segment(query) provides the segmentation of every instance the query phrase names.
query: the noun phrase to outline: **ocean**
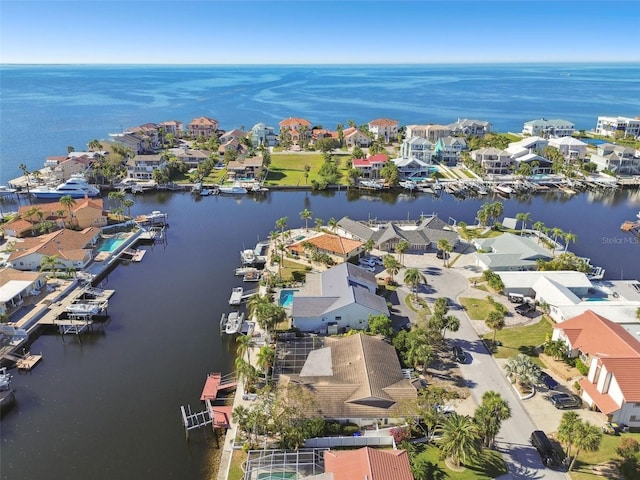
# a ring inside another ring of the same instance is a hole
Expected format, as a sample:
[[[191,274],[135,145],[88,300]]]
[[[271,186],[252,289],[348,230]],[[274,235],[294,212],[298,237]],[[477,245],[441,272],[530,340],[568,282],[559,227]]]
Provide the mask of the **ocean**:
[[[540,118],[559,118],[573,121],[578,129],[589,130],[594,128],[599,115],[637,116],[640,111],[640,63],[624,64],[512,64],[434,65],[280,66],[101,66],[67,65],[0,66],[0,184],[20,175],[18,165],[24,162],[30,170],[41,168],[46,156],[66,154],[67,145],[81,151],[91,139],[108,139],[108,135],[143,123],[179,120],[186,124],[192,119],[203,115],[218,119],[222,129],[249,128],[260,121],[277,128],[280,121],[291,116],[306,117],[312,124],[334,129],[337,124],[353,120],[358,124],[382,117],[397,119],[401,125],[419,123],[452,123],[460,117],[490,121],[495,131],[521,131],[523,122]]]

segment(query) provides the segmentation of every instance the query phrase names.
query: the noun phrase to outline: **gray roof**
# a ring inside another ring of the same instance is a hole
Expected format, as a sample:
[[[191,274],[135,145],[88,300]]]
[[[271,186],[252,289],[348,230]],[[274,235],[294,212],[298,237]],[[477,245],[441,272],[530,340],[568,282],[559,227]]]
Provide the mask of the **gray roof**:
[[[540,258],[551,259],[553,254],[539,245],[530,238],[516,235],[509,233],[504,233],[498,237],[483,239],[476,239],[474,242],[478,248],[485,250],[491,250],[491,254],[517,254],[520,259],[535,259]]]

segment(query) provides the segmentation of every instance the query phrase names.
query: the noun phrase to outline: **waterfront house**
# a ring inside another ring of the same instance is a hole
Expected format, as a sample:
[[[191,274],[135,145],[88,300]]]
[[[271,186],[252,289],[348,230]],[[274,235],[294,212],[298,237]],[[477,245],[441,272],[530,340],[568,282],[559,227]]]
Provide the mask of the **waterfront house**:
[[[521,165],[526,163],[531,165],[531,171],[532,175],[547,174],[551,174],[553,171],[553,162],[544,157],[541,156],[536,153],[527,153],[527,154],[514,158],[513,163],[515,173],[520,169]]]
[[[432,163],[432,158],[434,146],[430,141],[422,137],[413,137],[406,139],[404,139],[401,145],[400,152],[401,157],[406,159],[413,158],[418,160],[428,165]]]
[[[249,147],[237,138],[228,138],[227,141],[220,145],[217,151],[220,161],[224,160],[224,157],[227,152],[235,153],[235,158],[242,158],[249,152]]]
[[[311,130],[310,132],[311,122],[303,118],[294,117],[290,117],[279,122],[280,131],[279,135],[281,144],[286,142],[282,141],[287,136],[292,145],[300,145],[300,143],[305,143],[311,140]]]
[[[381,315],[389,316],[389,312],[384,298],[376,294],[377,282],[374,274],[358,266],[348,263],[342,263],[322,272],[316,273],[308,273],[304,287],[300,290],[294,293],[291,311],[292,325],[302,331],[306,332],[331,333],[344,332],[351,329],[364,330],[368,328],[368,319],[370,315],[377,316]]]
[[[61,270],[69,269],[78,270],[85,268],[91,261],[93,257],[92,252],[101,234],[101,229],[94,227],[90,227],[80,231],[65,229],[60,230],[33,238],[27,238],[21,242],[17,242],[7,261],[15,269],[26,271],[36,271],[40,269],[41,262],[44,257],[56,256],[58,265]]]
[[[377,154],[364,159],[352,159],[352,167],[360,172],[360,177],[365,178],[380,178],[380,171],[384,166],[388,160],[388,155],[381,153]]]
[[[194,119],[188,124],[187,128],[190,138],[197,139],[201,137],[208,139],[218,134],[219,122],[215,119],[204,116]]]
[[[599,170],[608,170],[620,175],[635,175],[640,174],[640,155],[635,149],[619,145],[606,143],[598,145],[596,154],[591,155],[590,160],[597,165]]]
[[[136,155],[150,153],[151,151],[147,142],[147,138],[135,134],[124,132],[126,133],[110,134],[112,138],[113,142],[121,145],[126,148],[131,150],[135,156]]]
[[[412,124],[414,125],[406,125],[404,130],[405,136],[404,134],[405,139],[409,139],[415,137],[428,138],[428,129],[429,125],[418,125]]]
[[[70,179],[74,175],[83,175],[87,173],[96,160],[93,156],[82,155],[82,156],[68,158],[60,162],[51,169],[51,179],[58,183],[62,183]]]
[[[227,163],[227,171],[231,177],[238,178],[259,178],[262,172],[263,162],[263,158],[260,156],[255,156],[235,160]]]
[[[533,136],[531,137],[527,137],[519,141],[509,143],[509,144],[505,151],[510,154],[512,158],[517,158],[532,153],[536,153],[541,154],[548,145],[550,140],[537,136]]]
[[[585,160],[587,149],[587,143],[575,138],[568,136],[549,139],[549,146],[558,150],[566,160]]]
[[[640,138],[640,117],[635,118],[619,116],[615,117],[611,116],[599,116],[597,120],[597,124],[594,132],[599,135],[613,137],[618,135],[625,137]]]
[[[365,243],[372,239],[375,248],[392,253],[397,245],[402,240],[409,242],[409,249],[413,251],[423,251],[437,248],[437,244],[441,239],[445,239],[454,247],[459,241],[459,235],[445,222],[436,215],[425,217],[416,221],[407,220],[395,221],[380,221],[376,220],[358,221],[344,217],[338,221],[339,233],[346,236],[357,239]]]
[[[14,309],[22,305],[25,297],[39,294],[41,290],[46,284],[47,273],[43,272],[28,272],[17,270],[13,268],[6,267],[0,269],[0,315],[7,315]]]
[[[231,140],[237,140],[242,143],[244,139],[247,138],[247,133],[242,130],[238,129],[232,129],[222,134],[219,138],[221,144],[226,143]]]
[[[394,163],[398,169],[400,178],[402,180],[409,180],[429,178],[431,164],[419,159],[411,157],[409,158],[402,157],[389,160]]]
[[[356,146],[363,148],[368,147],[370,144],[371,140],[369,136],[355,127],[350,127],[343,130],[343,138],[344,146],[348,148],[352,148]]]
[[[169,149],[169,154],[174,156],[180,161],[186,164],[188,168],[195,168],[209,157],[209,151],[198,150],[192,149],[185,145],[184,147],[180,147],[174,148]]]
[[[349,258],[357,257],[363,252],[363,242],[353,239],[332,234],[324,234],[316,235],[307,239],[293,243],[287,246],[287,251],[298,257],[302,257],[311,258],[313,253],[325,254],[332,258],[334,262],[339,263],[346,262]]]
[[[252,128],[249,134],[253,145],[256,148],[262,145],[270,147],[277,145],[277,136],[275,132],[273,127],[267,126],[263,123],[256,123]]]
[[[484,148],[472,151],[470,155],[473,160],[480,164],[484,171],[489,175],[504,175],[510,173],[512,164],[512,159],[509,153],[501,149],[490,147],[492,148]]]
[[[145,155],[139,154],[127,160],[126,164],[127,172],[127,177],[132,179],[145,181],[153,179],[153,172],[158,169],[165,166],[166,162],[162,155],[158,154],[153,154]]]
[[[424,137],[433,143],[436,143],[439,138],[443,138],[448,136],[452,136],[452,131],[448,126],[433,124],[425,127],[425,133]]]
[[[469,136],[484,137],[491,129],[491,124],[486,121],[463,119],[458,119],[457,121],[449,125],[448,126],[451,136]]]
[[[414,480],[408,455],[406,450],[388,449],[364,447],[354,450],[328,450],[324,451],[325,474],[332,475],[325,480],[347,480],[360,479],[374,480],[379,479],[384,480],[388,479],[399,480]]]
[[[446,136],[438,139],[433,149],[434,156],[443,164],[451,166],[455,166],[460,160],[461,152],[467,149],[467,144],[465,138],[461,137],[456,137]]]
[[[333,138],[338,140],[338,135],[337,131],[333,131],[322,128],[314,128],[311,132],[312,141],[316,142],[315,141],[328,138]]]
[[[579,380],[582,398],[589,407],[596,409],[607,415],[609,421],[627,425],[632,428],[640,428],[640,383],[637,376],[640,371],[640,343],[637,336],[621,325],[591,311],[585,312],[558,325],[554,325],[553,340],[562,340],[567,346],[567,355],[579,358],[589,369],[587,377]]]
[[[473,239],[472,243],[477,250],[474,254],[476,259],[476,265],[483,270],[502,271],[516,271],[533,270],[537,268],[537,260],[549,260],[553,258],[553,253],[537,244],[532,238],[508,233],[504,233],[498,237]]]
[[[299,386],[311,394],[315,402],[300,406],[309,410],[300,413],[306,416],[321,415],[324,419],[344,422],[348,421],[361,426],[373,425],[383,426],[389,423],[403,422],[402,404],[416,402],[419,383],[408,380],[403,373],[395,347],[379,338],[360,333],[344,337],[329,337],[317,339],[301,366],[296,362],[291,369],[288,354],[296,348],[296,339],[289,340],[285,343],[278,343],[276,347],[276,358],[279,358],[275,370],[280,373],[278,383],[283,386],[294,385]]]
[[[546,138],[558,137],[570,137],[575,131],[575,126],[573,122],[560,119],[552,119],[548,120],[543,118],[526,122],[523,125],[522,134],[530,136],[542,136]]]
[[[397,140],[399,121],[385,118],[381,118],[370,121],[368,124],[369,131],[373,134],[374,138],[378,139],[382,139],[386,144]]]
[[[160,136],[160,128],[159,124],[149,123],[144,124],[126,129],[126,133],[131,134],[144,139],[145,151],[156,152],[162,147]]]
[[[169,134],[173,135],[177,140],[183,136],[183,123],[179,121],[173,120],[168,121],[160,122],[159,127],[164,129],[164,135]]]

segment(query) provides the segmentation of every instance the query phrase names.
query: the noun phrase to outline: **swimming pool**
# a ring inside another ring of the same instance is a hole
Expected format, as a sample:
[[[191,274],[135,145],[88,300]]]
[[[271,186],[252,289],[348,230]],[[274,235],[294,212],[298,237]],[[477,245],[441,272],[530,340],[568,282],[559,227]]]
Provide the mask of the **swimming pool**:
[[[109,238],[105,238],[100,245],[97,250],[99,252],[106,252],[110,253],[116,250],[127,238],[121,237],[111,237]]]
[[[279,302],[281,306],[286,308],[291,306],[292,302],[293,302],[294,292],[296,292],[299,290],[291,289],[284,289],[280,291],[280,293]]]

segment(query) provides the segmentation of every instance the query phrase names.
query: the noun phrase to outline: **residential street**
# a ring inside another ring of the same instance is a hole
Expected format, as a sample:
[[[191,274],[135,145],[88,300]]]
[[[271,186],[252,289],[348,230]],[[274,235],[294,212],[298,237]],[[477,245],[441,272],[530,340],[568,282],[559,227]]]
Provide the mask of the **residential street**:
[[[531,432],[538,429],[495,360],[490,354],[479,337],[478,329],[481,333],[487,330],[482,322],[472,322],[458,306],[458,297],[474,297],[485,298],[488,293],[469,287],[468,278],[480,275],[470,262],[474,261],[470,255],[462,255],[451,268],[444,267],[441,260],[437,260],[434,253],[405,255],[405,265],[420,269],[427,278],[429,285],[420,295],[430,303],[440,296],[454,300],[449,312],[460,319],[460,329],[456,332],[448,332],[446,337],[463,348],[467,355],[466,364],[460,364],[460,369],[476,405],[480,403],[483,394],[490,389],[500,394],[511,405],[512,417],[504,423],[495,445],[502,453],[511,473],[500,478],[505,479],[531,479],[538,478],[566,480],[567,475],[544,467],[536,450],[529,442]],[[400,302],[402,314],[411,318],[411,313],[403,310],[404,301]],[[404,297],[409,291],[398,292],[399,299]],[[403,274],[401,271],[396,278],[401,279]],[[454,251],[452,259],[458,256]]]

